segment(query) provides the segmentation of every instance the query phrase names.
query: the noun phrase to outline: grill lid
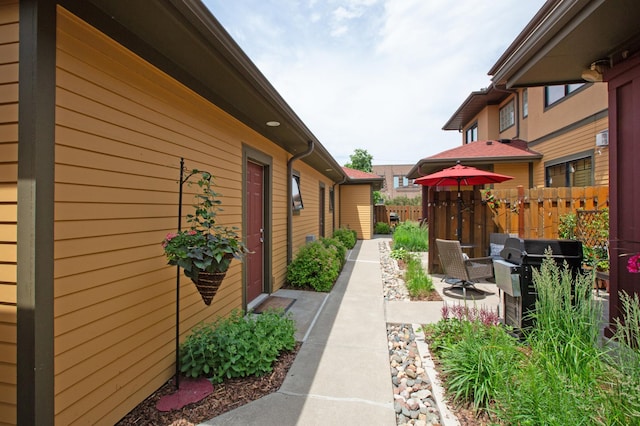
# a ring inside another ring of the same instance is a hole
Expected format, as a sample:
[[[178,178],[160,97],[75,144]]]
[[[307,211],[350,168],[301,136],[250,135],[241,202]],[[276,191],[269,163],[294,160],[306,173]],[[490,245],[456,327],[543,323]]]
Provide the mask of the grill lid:
[[[551,257],[560,262],[565,260],[571,265],[580,265],[582,261],[582,244],[580,241],[570,240],[546,239],[523,239],[514,237],[506,239],[504,248],[501,252],[501,257],[506,260],[517,265],[526,264],[532,264],[539,265],[545,257],[545,250],[550,249],[552,253]]]

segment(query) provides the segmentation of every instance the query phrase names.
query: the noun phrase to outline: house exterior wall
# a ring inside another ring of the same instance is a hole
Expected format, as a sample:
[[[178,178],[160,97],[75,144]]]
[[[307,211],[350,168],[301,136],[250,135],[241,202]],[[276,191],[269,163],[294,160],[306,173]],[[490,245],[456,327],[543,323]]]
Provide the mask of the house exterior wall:
[[[372,173],[385,178],[384,179],[384,185],[380,192],[384,199],[393,199],[397,197],[404,196],[408,198],[414,198],[421,195],[421,189],[420,185],[399,186],[397,189],[394,184],[394,176],[405,177],[413,166],[412,164],[404,165],[397,164],[399,165],[376,165],[372,166]]]
[[[516,188],[521,185],[525,188],[529,188],[529,165],[526,163],[495,163],[493,170],[496,173],[502,174],[513,177],[513,179],[497,184],[492,185],[496,188],[507,189]]]
[[[372,190],[370,185],[342,185],[340,196],[341,200],[340,219],[340,227],[345,227],[357,231],[357,239],[371,239],[373,234],[373,215]]]
[[[528,89],[529,117],[528,141],[535,141],[565,127],[573,124],[596,113],[608,109],[606,83],[595,83],[593,84],[586,84],[584,88],[571,94],[555,104],[545,108],[544,103],[544,87],[534,87]]]
[[[528,116],[523,118],[523,89],[517,89],[518,93],[508,97],[498,105],[488,105],[465,125],[465,129],[478,122],[478,140],[517,138],[528,141],[529,148],[544,155],[542,160],[533,162],[532,182],[534,187],[545,187],[545,163],[559,161],[577,154],[583,154],[592,158],[593,176],[593,184],[597,186],[609,184],[609,148],[595,146],[596,134],[608,128],[606,83],[587,84],[581,89],[567,96],[555,104],[548,107],[544,106],[545,87],[527,87]],[[501,184],[500,188],[522,186],[529,188],[529,165],[512,163],[508,165],[496,163],[494,171],[516,177],[515,179]],[[517,124],[499,133],[499,110],[512,100],[517,103],[516,116]],[[464,144],[464,131],[461,137]]]
[[[19,13],[18,2],[0,5],[0,187],[0,424],[15,424],[17,420],[16,398],[17,368],[17,310],[16,306],[17,294],[16,290],[17,280],[17,200],[18,124],[18,49],[19,33],[18,29]]]
[[[293,225],[292,252],[294,257],[300,247],[306,243],[306,236],[312,236],[319,239],[319,208],[320,204],[319,195],[320,182],[325,185],[325,236],[331,236],[333,232],[333,221],[332,214],[329,210],[329,188],[334,184],[325,177],[314,169],[303,163],[296,161],[293,165],[294,170],[300,171],[301,177],[301,192],[304,208],[293,215]],[[283,277],[280,286],[284,283],[284,275]],[[286,263],[284,272],[286,275]]]
[[[223,210],[218,216],[219,223],[242,228],[242,172],[243,146],[249,146],[272,159],[272,269],[274,290],[283,285],[286,271],[287,224],[287,162],[291,155],[71,14],[59,8],[58,20],[56,113],[54,329],[55,337],[55,424],[113,424],[173,375],[175,358],[175,268],[167,266],[160,243],[166,234],[177,228],[179,159],[184,156],[186,168],[210,171],[215,177],[216,192],[220,192]],[[181,338],[185,337],[194,325],[243,307],[242,263],[234,261],[210,307],[206,307],[188,278],[181,277]],[[333,183],[300,160],[293,167],[300,172],[305,210],[294,219],[294,249],[302,244],[307,233],[318,234],[318,188],[321,181],[329,188]],[[196,189],[185,185],[183,214],[189,213]]]
[[[594,185],[609,185],[609,150],[606,146],[599,149],[595,145],[596,134],[608,128],[608,118],[605,116],[587,125],[579,127],[538,143],[530,143],[530,148],[543,154],[543,159],[534,164],[533,172],[533,183],[535,187],[545,187],[545,163],[556,160],[565,158],[577,153],[584,153],[585,156],[591,156],[592,161]]]

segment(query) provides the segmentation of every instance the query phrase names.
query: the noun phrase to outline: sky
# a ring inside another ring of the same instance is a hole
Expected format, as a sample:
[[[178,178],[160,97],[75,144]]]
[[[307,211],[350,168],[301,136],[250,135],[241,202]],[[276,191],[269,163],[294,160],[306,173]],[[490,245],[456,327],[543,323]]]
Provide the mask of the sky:
[[[544,0],[204,0],[205,4],[320,142],[341,165],[347,164],[356,149],[364,149],[373,156],[372,164],[416,164],[418,160],[461,145],[463,136],[457,131],[443,131],[442,127],[470,94],[490,85],[488,71],[544,3]]]

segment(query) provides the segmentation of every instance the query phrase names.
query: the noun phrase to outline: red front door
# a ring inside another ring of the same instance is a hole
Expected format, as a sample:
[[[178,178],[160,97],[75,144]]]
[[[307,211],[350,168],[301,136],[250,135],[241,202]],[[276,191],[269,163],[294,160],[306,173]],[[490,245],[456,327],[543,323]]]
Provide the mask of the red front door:
[[[263,248],[264,234],[264,167],[255,163],[247,162],[247,182],[246,186],[247,190],[247,247],[250,252],[246,257],[247,279],[247,303],[251,302],[263,292],[264,284],[264,252]]]

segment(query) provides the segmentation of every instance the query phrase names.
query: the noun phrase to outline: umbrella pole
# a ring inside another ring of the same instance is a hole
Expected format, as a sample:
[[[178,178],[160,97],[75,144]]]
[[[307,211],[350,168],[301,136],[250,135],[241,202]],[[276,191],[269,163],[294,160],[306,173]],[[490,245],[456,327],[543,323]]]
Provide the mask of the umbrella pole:
[[[458,179],[457,205],[458,206],[457,227],[457,233],[458,241],[462,243],[462,203],[460,185],[460,179]]]

